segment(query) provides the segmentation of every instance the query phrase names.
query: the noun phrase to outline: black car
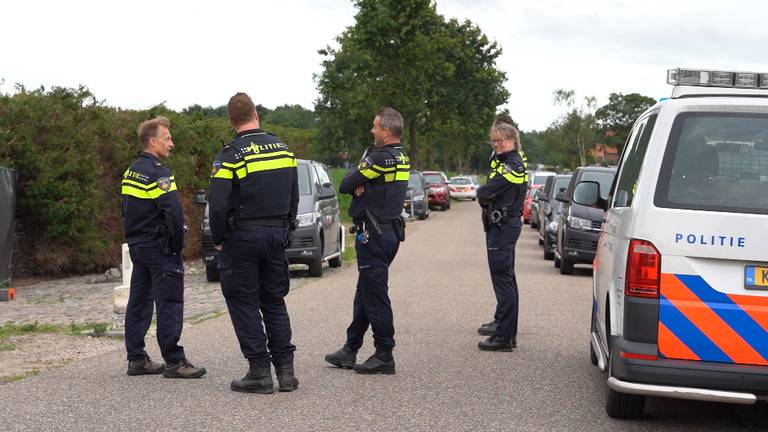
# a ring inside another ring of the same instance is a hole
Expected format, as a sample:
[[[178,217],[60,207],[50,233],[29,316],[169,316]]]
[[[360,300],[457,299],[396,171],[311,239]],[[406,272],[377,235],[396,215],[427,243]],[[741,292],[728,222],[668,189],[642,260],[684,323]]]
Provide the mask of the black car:
[[[555,218],[555,211],[559,202],[555,198],[557,192],[565,191],[572,176],[570,173],[566,173],[548,177],[545,185],[537,197],[539,202],[537,210],[538,214],[539,244],[544,246],[545,251],[544,258],[550,260],[554,258],[554,248],[555,242],[548,242],[546,232],[547,227]]]
[[[574,264],[583,263],[592,264],[597,248],[597,242],[602,226],[604,212],[602,208],[585,206],[572,202],[575,185],[581,181],[592,181],[600,183],[600,189],[606,199],[616,173],[616,168],[596,167],[579,167],[571,178],[566,191],[557,193],[556,198],[562,205],[558,222],[557,243],[555,250],[555,267],[559,267],[562,274],[573,274]]]
[[[310,276],[321,276],[323,272],[323,262],[328,261],[330,267],[340,267],[342,263],[343,235],[340,220],[340,207],[332,181],[325,166],[319,162],[298,159],[297,163],[299,194],[299,200],[297,216],[298,224],[292,243],[285,252],[290,264],[304,264],[308,266]],[[204,191],[198,194],[198,203],[205,204],[204,218],[202,225],[202,254],[208,281],[217,281],[219,277],[217,266],[218,253],[213,246],[209,222],[209,212]]]
[[[404,208],[410,217],[417,217],[421,220],[428,218],[430,213],[427,190],[428,188],[423,175],[420,171],[412,170],[409,175],[408,188],[404,204]]]

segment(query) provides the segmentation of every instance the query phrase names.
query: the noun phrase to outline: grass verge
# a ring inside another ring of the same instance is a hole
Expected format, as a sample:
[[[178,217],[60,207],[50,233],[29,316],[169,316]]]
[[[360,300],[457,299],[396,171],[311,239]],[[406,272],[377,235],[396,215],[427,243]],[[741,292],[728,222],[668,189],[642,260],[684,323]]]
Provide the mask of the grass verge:
[[[53,325],[36,322],[29,324],[19,324],[11,323],[0,326],[0,342],[4,341],[13,336],[18,336],[28,334],[42,333],[80,335],[87,332],[98,334],[104,333],[110,324],[104,323],[88,323],[80,324],[72,323],[68,325]]]
[[[0,376],[0,383],[4,384],[13,382],[21,380],[30,377],[38,375],[41,371],[37,369],[32,370],[27,372],[23,374],[7,376]]]

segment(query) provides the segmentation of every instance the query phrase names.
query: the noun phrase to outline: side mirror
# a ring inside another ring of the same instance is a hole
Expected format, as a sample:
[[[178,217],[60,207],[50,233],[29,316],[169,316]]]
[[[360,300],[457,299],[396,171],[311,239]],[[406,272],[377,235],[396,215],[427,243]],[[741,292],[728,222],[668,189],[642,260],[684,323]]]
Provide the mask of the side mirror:
[[[564,203],[568,201],[567,198],[565,191],[560,190],[556,195],[556,200]]]
[[[202,189],[201,189],[197,191],[195,202],[199,205],[204,207],[207,203],[206,190]]]
[[[332,184],[328,183],[324,183],[326,184],[323,184],[319,194],[319,198],[323,199],[332,198],[336,196],[336,192]]]
[[[592,181],[582,181],[575,186],[573,196],[573,203],[591,207],[596,207],[601,204],[600,189],[599,183]]]

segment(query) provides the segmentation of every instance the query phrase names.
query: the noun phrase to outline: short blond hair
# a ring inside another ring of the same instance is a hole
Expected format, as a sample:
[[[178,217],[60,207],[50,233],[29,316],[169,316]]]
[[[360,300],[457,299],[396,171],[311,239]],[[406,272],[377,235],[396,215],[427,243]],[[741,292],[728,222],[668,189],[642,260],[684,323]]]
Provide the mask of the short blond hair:
[[[169,119],[163,116],[158,116],[153,119],[147,120],[143,122],[138,126],[137,133],[139,139],[142,145],[142,148],[147,148],[150,138],[157,137],[159,127],[163,126],[169,129],[171,124]]]
[[[519,131],[515,127],[510,124],[502,122],[497,122],[491,127],[490,134],[491,136],[495,132],[499,137],[504,139],[513,141],[515,145],[515,150],[521,150],[521,145]]]

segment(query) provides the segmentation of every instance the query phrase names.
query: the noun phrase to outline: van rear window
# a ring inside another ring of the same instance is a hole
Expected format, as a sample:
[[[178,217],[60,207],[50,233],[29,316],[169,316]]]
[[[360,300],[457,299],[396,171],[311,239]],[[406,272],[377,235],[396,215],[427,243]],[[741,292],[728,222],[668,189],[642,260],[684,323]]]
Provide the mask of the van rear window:
[[[673,126],[663,161],[654,201],[657,207],[744,213],[768,214],[768,115],[757,114],[707,113],[684,113],[677,117]]]

